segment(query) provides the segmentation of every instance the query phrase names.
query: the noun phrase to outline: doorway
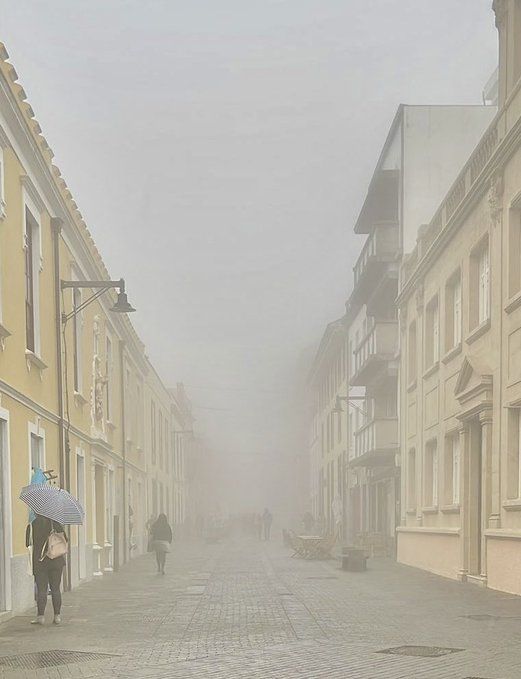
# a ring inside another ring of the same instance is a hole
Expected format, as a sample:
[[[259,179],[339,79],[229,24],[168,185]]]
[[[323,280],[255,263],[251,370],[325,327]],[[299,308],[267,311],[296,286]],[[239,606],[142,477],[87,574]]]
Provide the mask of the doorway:
[[[10,576],[11,570],[10,558],[11,554],[11,509],[9,455],[8,419],[0,414],[0,612],[6,611],[11,609],[11,580]]]
[[[482,453],[482,436],[480,422],[472,422],[470,430],[469,465],[468,469],[469,473],[468,527],[469,531],[469,575],[480,576],[482,572],[482,551],[483,521],[482,517],[483,509],[483,490]]]
[[[78,525],[78,575],[80,581],[86,578],[86,536],[85,525]],[[85,508],[85,459],[81,453],[77,453],[77,457],[76,461],[77,467],[77,497],[82,507]]]

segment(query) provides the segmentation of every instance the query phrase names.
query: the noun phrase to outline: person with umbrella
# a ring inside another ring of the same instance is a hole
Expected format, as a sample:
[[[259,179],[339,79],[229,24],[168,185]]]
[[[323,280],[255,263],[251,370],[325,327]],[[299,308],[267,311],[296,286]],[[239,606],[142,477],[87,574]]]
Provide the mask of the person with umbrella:
[[[44,516],[37,514],[33,522],[28,525],[26,532],[26,546],[32,545],[32,567],[36,585],[37,599],[37,617],[30,623],[43,625],[45,621],[44,615],[47,602],[47,596],[49,588],[51,592],[54,615],[53,623],[57,625],[61,624],[61,607],[62,603],[61,590],[61,584],[63,569],[65,565],[65,555],[61,554],[51,559],[49,554],[48,545],[51,534],[63,535],[63,539],[67,542],[63,525]]]
[[[44,625],[44,616],[47,600],[47,590],[51,590],[54,612],[54,624],[61,624],[61,581],[68,541],[63,526],[83,523],[84,511],[79,502],[66,491],[46,483],[34,483],[23,488],[19,496],[35,514],[35,518],[26,531],[26,544],[31,544],[33,549],[32,566],[37,588],[37,616],[31,623]]]

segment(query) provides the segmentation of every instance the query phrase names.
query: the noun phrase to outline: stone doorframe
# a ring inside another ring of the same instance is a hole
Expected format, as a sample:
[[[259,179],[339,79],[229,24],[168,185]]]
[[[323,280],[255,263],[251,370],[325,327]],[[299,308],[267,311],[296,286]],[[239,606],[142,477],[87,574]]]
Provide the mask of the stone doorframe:
[[[462,364],[454,392],[461,409],[457,416],[460,421],[460,441],[461,467],[460,490],[461,504],[460,511],[461,527],[459,579],[471,581],[486,586],[487,573],[486,531],[490,528],[498,528],[500,519],[499,500],[499,455],[493,455],[492,442],[493,410],[493,376],[484,366],[478,366],[478,362],[465,357]]]

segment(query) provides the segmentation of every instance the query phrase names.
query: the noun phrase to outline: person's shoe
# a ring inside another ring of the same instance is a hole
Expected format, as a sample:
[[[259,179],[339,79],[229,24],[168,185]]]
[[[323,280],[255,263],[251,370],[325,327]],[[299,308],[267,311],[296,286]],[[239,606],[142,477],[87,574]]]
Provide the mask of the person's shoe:
[[[37,615],[35,619],[31,620],[31,624],[34,625],[44,625],[45,621],[45,619],[43,615]]]
[[[61,617],[58,613],[58,615],[54,615],[53,623],[56,625],[60,625],[61,623]]]

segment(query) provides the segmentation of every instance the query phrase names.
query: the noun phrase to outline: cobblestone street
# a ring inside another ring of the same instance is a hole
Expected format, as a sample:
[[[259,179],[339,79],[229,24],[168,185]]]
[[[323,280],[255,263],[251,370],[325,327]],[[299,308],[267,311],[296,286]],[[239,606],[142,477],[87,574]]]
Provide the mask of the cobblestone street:
[[[0,625],[0,654],[7,657],[47,650],[65,650],[109,655],[41,669],[0,665],[0,676],[10,679],[93,677],[144,678],[303,678],[375,678],[518,679],[521,675],[521,598],[456,583],[386,561],[372,561],[367,573],[347,573],[339,570],[337,562],[313,562],[290,559],[290,552],[277,545],[237,539],[218,545],[178,544],[168,560],[166,577],[157,576],[152,557],[139,558],[121,572],[87,584],[65,597],[62,626],[31,627],[28,617],[18,617]],[[432,658],[384,654],[378,651],[407,644],[455,648],[457,652]]]

